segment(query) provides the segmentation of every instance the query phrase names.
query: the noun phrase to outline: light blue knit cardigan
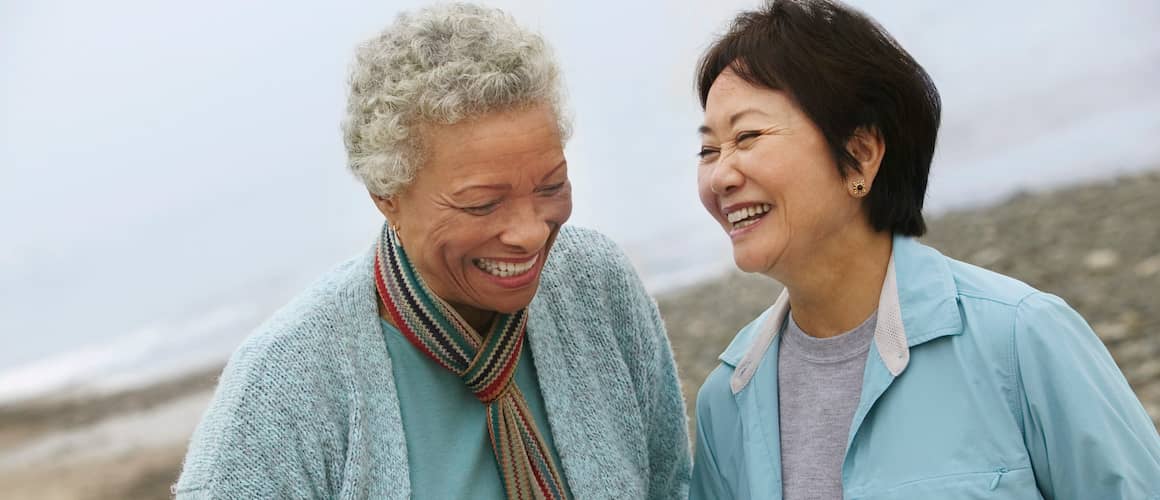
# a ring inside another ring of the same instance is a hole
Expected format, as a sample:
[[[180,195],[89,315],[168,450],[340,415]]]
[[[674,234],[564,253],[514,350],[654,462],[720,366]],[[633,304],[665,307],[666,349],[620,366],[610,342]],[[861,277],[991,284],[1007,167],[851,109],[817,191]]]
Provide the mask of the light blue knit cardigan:
[[[179,498],[281,498],[402,499],[411,497],[407,451],[391,364],[379,320],[372,276],[373,251],[337,268],[273,316],[239,347],[226,367],[211,404],[193,436],[180,478],[173,490]],[[539,290],[530,308],[528,338],[552,432],[568,485],[577,499],[685,499],[690,471],[685,412],[673,358],[658,310],[624,255],[610,240],[592,230],[563,227],[545,266]],[[433,448],[430,453],[457,453]]]

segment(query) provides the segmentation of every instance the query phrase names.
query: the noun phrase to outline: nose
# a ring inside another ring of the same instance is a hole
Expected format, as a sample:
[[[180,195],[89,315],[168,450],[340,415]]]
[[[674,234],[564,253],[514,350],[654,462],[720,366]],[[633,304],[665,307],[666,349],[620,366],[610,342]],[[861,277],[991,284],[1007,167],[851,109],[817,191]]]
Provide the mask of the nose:
[[[711,191],[715,194],[720,195],[728,194],[734,191],[741,186],[744,180],[744,176],[738,171],[736,161],[735,154],[723,155],[718,160],[712,167],[709,176],[709,182]]]
[[[512,213],[505,229],[500,236],[501,243],[525,253],[537,251],[545,244],[552,230],[551,224],[536,210],[534,203],[524,202],[512,207]]]

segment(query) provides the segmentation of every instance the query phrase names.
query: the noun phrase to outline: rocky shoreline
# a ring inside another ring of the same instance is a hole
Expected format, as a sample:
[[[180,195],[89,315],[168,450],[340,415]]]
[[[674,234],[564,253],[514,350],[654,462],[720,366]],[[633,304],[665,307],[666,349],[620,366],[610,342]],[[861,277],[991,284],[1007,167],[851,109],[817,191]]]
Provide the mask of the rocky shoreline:
[[[1160,170],[1047,193],[1020,195],[993,207],[948,214],[929,221],[931,231],[924,241],[952,257],[1016,277],[1040,289],[1063,297],[1087,319],[1105,342],[1156,423],[1160,426]],[[216,369],[124,393],[90,400],[43,401],[18,407],[0,407],[0,488],[6,499],[169,498],[168,487],[176,477],[187,438],[204,408],[218,374]],[[771,304],[781,287],[767,278],[735,273],[662,295],[658,301],[671,338],[690,408],[700,385],[735,332]]]

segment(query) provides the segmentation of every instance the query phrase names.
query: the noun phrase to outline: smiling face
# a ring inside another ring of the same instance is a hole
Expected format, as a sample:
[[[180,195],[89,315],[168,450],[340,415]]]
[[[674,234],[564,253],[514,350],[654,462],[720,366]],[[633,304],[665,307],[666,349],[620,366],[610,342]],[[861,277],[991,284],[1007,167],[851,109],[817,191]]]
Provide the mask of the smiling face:
[[[776,278],[838,239],[842,231],[854,224],[869,227],[858,198],[850,193],[849,180],[864,178],[855,171],[847,180],[842,178],[822,133],[785,92],[755,86],[743,80],[730,68],[720,74],[711,87],[706,101],[698,177],[699,195],[704,206],[731,237],[736,265],[743,271],[762,273]],[[868,190],[872,175],[864,183]]]
[[[431,125],[421,128],[427,157],[412,183],[395,197],[375,199],[381,211],[398,229],[405,251],[431,290],[467,317],[489,312],[510,313],[529,305],[539,284],[540,272],[556,235],[571,213],[571,191],[557,118],[549,105],[509,111],[496,112],[452,125]]]

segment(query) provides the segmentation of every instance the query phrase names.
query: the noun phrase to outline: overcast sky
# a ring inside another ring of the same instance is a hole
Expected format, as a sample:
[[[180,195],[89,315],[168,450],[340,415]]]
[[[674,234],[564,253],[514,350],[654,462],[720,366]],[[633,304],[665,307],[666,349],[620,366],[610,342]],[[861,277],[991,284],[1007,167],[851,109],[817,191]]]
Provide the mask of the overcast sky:
[[[380,219],[358,184],[345,171],[339,126],[344,106],[346,69],[354,46],[389,23],[397,12],[425,2],[344,0],[317,2],[0,0],[0,342],[0,367],[130,331],[160,318],[194,314],[224,300],[284,287],[298,287],[331,265],[369,244]],[[1160,2],[1149,0],[1012,2],[994,0],[898,2],[856,2],[894,34],[932,74],[942,93],[946,112],[929,204],[950,206],[1010,192],[1013,186],[1107,176],[1109,171],[1156,161],[1160,140],[1160,35]],[[625,245],[648,278],[695,257],[717,267],[730,262],[724,244],[694,196],[696,129],[700,119],[690,80],[697,55],[737,10],[758,4],[753,1],[624,1],[487,2],[509,10],[525,25],[541,30],[555,49],[564,70],[577,130],[567,152],[575,187],[575,222],[603,230]],[[962,190],[965,178],[991,179]]]

